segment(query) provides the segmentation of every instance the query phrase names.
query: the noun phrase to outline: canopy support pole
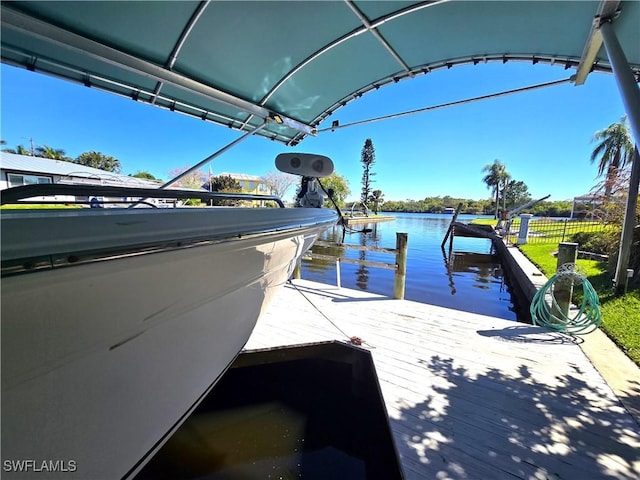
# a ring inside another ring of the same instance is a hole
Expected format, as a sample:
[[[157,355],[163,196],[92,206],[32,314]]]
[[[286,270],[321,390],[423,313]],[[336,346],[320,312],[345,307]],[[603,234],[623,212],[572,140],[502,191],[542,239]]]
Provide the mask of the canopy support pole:
[[[625,108],[636,143],[640,142],[640,92],[633,73],[612,27],[611,20],[607,19],[600,26],[604,44]],[[619,252],[615,276],[616,284],[616,294],[624,294],[631,245],[633,237],[634,223],[638,192],[638,183],[640,176],[640,160],[636,146],[632,163],[632,169]]]
[[[180,180],[207,163],[229,150],[249,137],[263,129],[268,124],[266,120],[264,123],[258,126],[220,149],[214,153],[210,155],[187,170],[159,187],[159,189],[165,189]]]
[[[600,26],[606,51],[618,86],[627,115],[629,119],[632,132],[636,142],[640,142],[640,90],[636,82],[635,77],[615,34],[610,20],[606,20]]]
[[[617,296],[626,293],[628,280],[627,276],[630,256],[635,224],[637,202],[640,177],[640,156],[636,145],[633,156],[630,183],[629,187],[621,237],[615,275],[615,292]]]

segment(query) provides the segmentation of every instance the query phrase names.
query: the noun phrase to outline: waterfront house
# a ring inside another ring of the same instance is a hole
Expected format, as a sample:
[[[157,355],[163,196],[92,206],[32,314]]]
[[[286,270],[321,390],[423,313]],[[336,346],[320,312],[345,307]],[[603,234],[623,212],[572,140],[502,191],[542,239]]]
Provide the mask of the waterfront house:
[[[124,186],[146,188],[156,188],[160,186],[160,182],[110,172],[66,161],[16,154],[5,152],[0,152],[0,190],[15,186],[41,184],[97,185],[104,186]],[[77,198],[72,195],[54,195],[46,199],[62,203],[77,201],[90,201],[90,198]],[[119,199],[106,198],[98,196],[97,200],[102,201],[113,200],[134,201],[138,198]],[[160,206],[169,206],[169,204],[161,199],[157,199],[156,203]],[[39,197],[42,201],[45,197]]]
[[[272,189],[265,180],[265,179],[259,176],[250,175],[242,173],[234,173],[225,172],[214,175],[218,177],[229,176],[240,184],[242,193],[246,193],[266,195],[272,195],[273,193]]]

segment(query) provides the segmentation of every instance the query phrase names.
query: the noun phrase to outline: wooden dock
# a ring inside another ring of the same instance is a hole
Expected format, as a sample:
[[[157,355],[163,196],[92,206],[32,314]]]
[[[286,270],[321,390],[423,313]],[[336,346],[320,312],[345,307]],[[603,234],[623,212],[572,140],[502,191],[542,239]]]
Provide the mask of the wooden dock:
[[[511,321],[402,300],[300,280],[293,285],[285,285],[258,323],[246,347],[252,349],[330,340],[348,341],[348,337],[357,336],[365,342],[362,347],[371,350],[396,444],[407,479],[618,479],[637,480],[640,476],[640,428],[571,336]]]

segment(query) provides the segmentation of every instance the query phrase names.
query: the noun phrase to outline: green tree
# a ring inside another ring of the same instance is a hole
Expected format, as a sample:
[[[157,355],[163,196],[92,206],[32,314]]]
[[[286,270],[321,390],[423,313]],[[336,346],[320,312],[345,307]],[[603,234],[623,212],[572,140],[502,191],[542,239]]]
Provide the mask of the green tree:
[[[65,151],[62,149],[56,149],[50,146],[46,145],[42,145],[35,148],[35,156],[45,158],[67,161],[74,161],[65,155]]]
[[[375,162],[375,149],[371,139],[367,137],[361,152],[361,162],[363,165],[362,188],[361,193],[361,201],[366,204],[369,201],[371,193],[371,183],[373,183],[372,177],[376,174],[370,171],[372,166]]]
[[[15,147],[17,148],[6,148],[6,147],[2,149],[3,152],[12,153],[14,153],[20,155],[26,155],[33,156],[34,153],[23,145],[19,145]],[[5,145],[8,143],[4,140],[0,140],[0,145]]]
[[[89,151],[81,154],[75,159],[75,163],[102,170],[116,173],[120,173],[121,167],[120,162],[116,158],[102,154],[102,153],[94,151]]]
[[[134,174],[129,174],[129,176],[137,178],[145,179],[150,180],[160,180],[150,173],[151,172],[145,171],[139,171]]]
[[[380,205],[384,202],[384,195],[382,191],[378,189],[372,191],[372,193],[369,199],[372,204],[373,204],[373,208],[374,214],[378,214],[379,209]]]
[[[495,159],[492,164],[488,164],[483,167],[482,172],[486,172],[487,174],[482,180],[492,192],[495,198],[495,211],[494,218],[498,218],[499,201],[499,197],[501,189],[500,187],[508,176],[505,165],[499,160]]]
[[[333,198],[337,205],[342,209],[345,205],[345,200],[351,193],[349,186],[348,180],[343,176],[334,171],[330,176],[320,179],[323,186],[327,191],[333,191]],[[334,207],[328,199],[325,203],[325,207]]]
[[[508,189],[502,192],[503,204],[505,210],[510,209],[523,204],[531,200],[531,196],[529,193],[527,185],[523,182],[513,180],[509,182]]]
[[[214,192],[237,193],[243,191],[239,182],[229,175],[225,176],[221,176],[213,177],[212,182],[212,189]]]
[[[32,156],[32,152],[28,149],[22,145],[17,145],[15,149],[7,148],[3,148],[2,151],[9,153],[31,156]],[[2,144],[6,144],[6,141],[5,143]]]
[[[612,185],[615,184],[619,169],[630,163],[633,156],[634,149],[634,145],[628,128],[626,116],[623,116],[619,122],[612,124],[603,130],[596,132],[593,136],[592,142],[599,142],[592,152],[590,160],[593,164],[599,157],[598,170],[598,175],[602,176],[606,170],[605,186],[604,193],[605,197],[609,197],[611,193]]]
[[[240,183],[229,175],[222,176],[212,177],[212,192],[231,193],[240,193],[242,190]],[[212,205],[223,206],[238,206],[241,202],[238,200],[214,200]]]
[[[501,188],[502,208],[503,211],[506,211],[507,205],[507,192],[509,189],[513,180],[510,174],[505,171],[505,174],[502,179],[500,183]]]

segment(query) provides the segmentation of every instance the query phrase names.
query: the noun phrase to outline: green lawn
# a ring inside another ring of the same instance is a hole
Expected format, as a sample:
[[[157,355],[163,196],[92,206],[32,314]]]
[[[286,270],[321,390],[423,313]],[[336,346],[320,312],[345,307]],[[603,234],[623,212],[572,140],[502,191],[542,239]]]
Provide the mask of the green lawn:
[[[9,204],[7,205],[1,205],[0,209],[12,210],[13,209],[52,209],[75,208],[82,208],[81,205],[54,204],[22,204],[24,205],[16,204]]]
[[[640,365],[640,290],[633,290],[621,297],[614,297],[611,278],[607,271],[607,263],[591,260],[584,260],[579,259],[577,263],[584,271],[588,279],[598,294],[600,301],[603,321],[601,328],[636,364]],[[531,221],[531,228],[544,236],[544,243],[531,243],[518,247],[548,278],[556,272],[557,261],[553,254],[558,249],[558,243],[561,239],[558,229],[541,222]],[[582,230],[595,231],[600,230],[604,231],[606,227],[596,225],[592,222],[571,222],[571,234]],[[491,219],[475,219],[472,223],[495,225],[497,220]],[[574,300],[580,301],[580,293],[579,289],[574,296]],[[557,223],[562,226],[562,221]]]
[[[617,298],[613,295],[611,278],[607,272],[606,263],[596,261],[578,259],[577,264],[584,269],[588,279],[594,287],[598,294],[600,299],[603,322],[601,328],[634,362],[640,365],[640,291],[634,290],[623,296]],[[557,244],[546,243],[544,244],[529,244],[520,246],[521,251],[548,277],[554,274],[556,269],[556,258],[552,255],[557,249]]]

